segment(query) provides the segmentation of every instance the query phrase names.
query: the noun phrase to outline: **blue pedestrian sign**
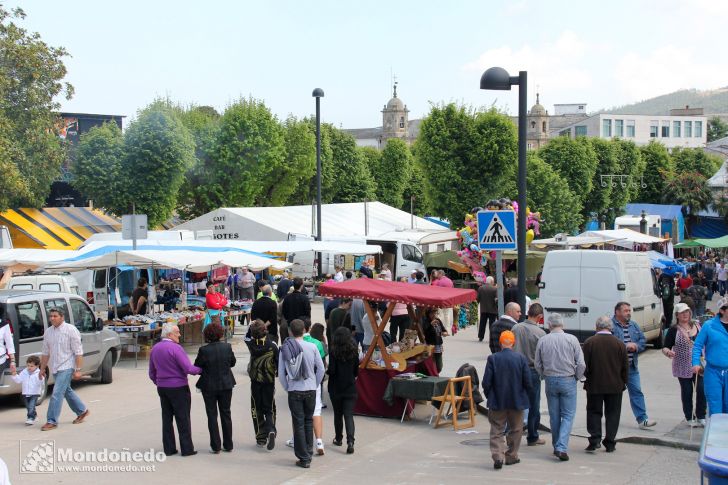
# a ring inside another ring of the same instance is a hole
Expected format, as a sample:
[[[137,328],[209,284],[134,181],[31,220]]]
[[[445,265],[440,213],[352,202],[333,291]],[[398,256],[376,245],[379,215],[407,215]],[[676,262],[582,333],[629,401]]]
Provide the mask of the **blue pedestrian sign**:
[[[481,211],[477,213],[479,247],[484,250],[512,250],[517,248],[516,226],[515,219],[516,212],[512,210],[493,210],[491,211]]]

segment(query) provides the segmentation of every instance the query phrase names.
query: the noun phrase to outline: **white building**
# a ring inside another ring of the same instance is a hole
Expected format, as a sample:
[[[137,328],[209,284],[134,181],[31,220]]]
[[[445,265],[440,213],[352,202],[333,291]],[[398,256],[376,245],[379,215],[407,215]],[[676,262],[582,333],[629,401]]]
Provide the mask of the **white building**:
[[[619,138],[632,141],[639,145],[646,145],[652,140],[659,141],[668,148],[682,147],[687,148],[701,148],[706,146],[707,138],[707,116],[666,116],[611,114],[598,114],[573,123],[559,130],[557,134],[574,138],[580,136],[597,137],[605,139]]]

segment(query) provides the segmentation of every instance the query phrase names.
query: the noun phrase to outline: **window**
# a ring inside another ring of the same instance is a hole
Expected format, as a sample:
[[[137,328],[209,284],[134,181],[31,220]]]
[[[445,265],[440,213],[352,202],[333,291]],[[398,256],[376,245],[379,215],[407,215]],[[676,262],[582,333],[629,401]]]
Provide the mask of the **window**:
[[[615,137],[619,137],[620,138],[624,137],[624,120],[618,119],[619,120],[615,120]]]
[[[542,123],[542,132],[545,133],[546,133],[547,129],[546,123],[544,120]]]
[[[695,121],[694,124],[694,136],[697,138],[702,138],[702,125],[703,127],[702,121]]]
[[[70,300],[73,317],[73,322],[74,324],[80,332],[90,332],[94,331],[95,323],[94,315],[88,307],[83,301],[76,299],[72,299]]]
[[[60,292],[61,288],[59,283],[41,283],[39,289],[41,291],[53,291]]]
[[[670,125],[669,121],[662,121],[661,126],[661,137],[664,138],[669,138],[670,136]]]
[[[437,250],[438,252],[442,252],[445,251],[445,243],[440,243],[442,244],[437,244]]]
[[[400,117],[399,127],[402,128],[404,128],[404,117]]]
[[[106,282],[107,272],[105,268],[100,270],[96,270],[94,274],[94,288],[106,288],[107,284]]]
[[[527,143],[527,149],[530,150],[534,147],[533,146],[532,143]]]
[[[414,246],[406,244],[402,244],[402,255],[405,260],[418,263],[422,263],[422,255],[420,251]]]
[[[534,129],[535,129],[536,123],[535,121],[531,121],[531,128]]]
[[[576,137],[583,136],[587,136],[587,126],[585,125],[579,125],[575,127],[575,135]]]
[[[681,122],[679,121],[673,121],[673,137],[677,138],[681,137]]]
[[[635,120],[627,120],[626,133],[626,137],[629,138],[634,138],[635,136]]]
[[[659,122],[656,120],[651,120],[650,123],[650,138],[656,138],[658,137],[659,127]]]
[[[692,137],[692,121],[685,121],[684,124],[684,137],[688,138]]]
[[[16,313],[18,318],[19,338],[21,340],[42,337],[43,335],[45,326],[43,317],[38,302],[33,302],[21,303],[15,305]]]
[[[11,289],[26,289],[31,290],[33,289],[32,284],[13,284]]]
[[[564,136],[568,138],[572,137],[571,136],[571,131],[570,129],[566,129],[559,132],[559,136]]]
[[[602,137],[607,138],[611,138],[612,136],[612,120],[610,119],[605,119],[601,121],[603,121],[602,132]]]

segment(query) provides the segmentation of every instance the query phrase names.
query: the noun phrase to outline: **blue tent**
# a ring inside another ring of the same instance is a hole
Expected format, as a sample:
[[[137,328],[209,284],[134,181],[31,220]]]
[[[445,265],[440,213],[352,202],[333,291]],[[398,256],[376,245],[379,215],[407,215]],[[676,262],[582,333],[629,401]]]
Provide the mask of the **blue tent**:
[[[665,274],[673,276],[678,273],[687,274],[687,268],[672,258],[656,251],[647,251],[648,255],[650,259],[652,267],[656,269],[660,269]]]
[[[684,239],[684,232],[685,224],[684,217],[682,213],[680,205],[644,204],[646,203],[632,203],[626,205],[626,214],[640,216],[643,210],[647,214],[660,216],[662,220],[661,228],[663,236],[668,233],[672,236],[677,233],[677,242],[682,242]],[[673,218],[678,223],[673,229]]]

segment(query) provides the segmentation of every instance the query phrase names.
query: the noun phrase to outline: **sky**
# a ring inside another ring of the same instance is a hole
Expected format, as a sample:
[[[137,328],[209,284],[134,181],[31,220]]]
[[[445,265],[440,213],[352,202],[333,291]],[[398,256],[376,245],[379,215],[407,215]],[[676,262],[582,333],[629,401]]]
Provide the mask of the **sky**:
[[[551,114],[554,103],[586,103],[590,112],[646,99],[682,88],[712,89],[728,86],[725,27],[728,23],[728,2],[721,0],[685,0],[582,2],[557,0],[465,1],[356,1],[272,0],[246,1],[126,0],[122,2],[82,0],[71,2],[30,0],[2,2],[8,7],[21,5],[28,16],[21,25],[40,34],[49,45],[66,47],[72,57],[66,58],[67,79],[76,89],[72,101],[62,100],[62,111],[124,115],[133,120],[136,111],[161,96],[182,104],[211,105],[220,111],[239,98],[261,98],[278,118],[310,116],[316,110],[312,90],[320,86],[326,94],[321,101],[322,120],[343,128],[381,127],[381,109],[392,96],[393,75],[398,83],[398,95],[410,109],[410,120],[426,116],[433,104],[455,102],[477,107],[495,106],[514,115],[517,111],[517,87],[512,91],[480,91],[479,78],[487,67],[502,66],[515,76],[520,69],[528,72],[528,105],[534,104],[537,90],[542,103]]]

